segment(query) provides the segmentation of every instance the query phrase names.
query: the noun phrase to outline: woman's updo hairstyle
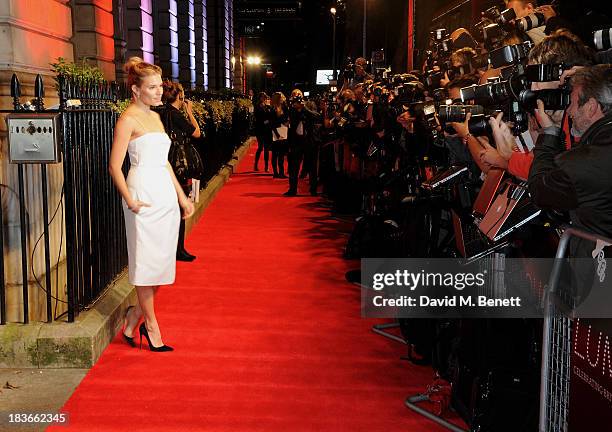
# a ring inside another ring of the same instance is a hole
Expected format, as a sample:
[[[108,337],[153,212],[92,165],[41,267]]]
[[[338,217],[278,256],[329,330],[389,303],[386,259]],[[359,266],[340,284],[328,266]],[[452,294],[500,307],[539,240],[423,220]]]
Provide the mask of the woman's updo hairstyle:
[[[169,80],[165,80],[163,83],[163,94],[162,99],[164,103],[171,104],[175,102],[184,91],[183,86],[179,83],[173,82]]]
[[[127,79],[128,88],[131,89],[132,85],[136,85],[138,88],[142,83],[143,79],[149,76],[157,74],[161,76],[162,75],[162,71],[160,67],[156,65],[148,63],[138,57],[131,57],[125,64],[123,69],[128,75],[128,81]]]

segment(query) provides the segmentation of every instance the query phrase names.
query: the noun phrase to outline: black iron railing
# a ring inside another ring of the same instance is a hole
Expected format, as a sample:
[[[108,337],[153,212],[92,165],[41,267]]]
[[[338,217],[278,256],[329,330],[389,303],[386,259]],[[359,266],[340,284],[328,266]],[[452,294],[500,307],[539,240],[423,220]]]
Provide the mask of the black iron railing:
[[[109,106],[118,100],[118,87],[111,83],[91,83],[58,76],[60,102],[63,124],[64,186],[67,259],[68,320],[72,321],[76,312],[93,302],[127,265],[127,256],[124,221],[120,197],[116,192],[108,171],[109,157],[113,139],[114,126],[118,116]],[[80,105],[69,105],[69,100],[80,100]]]

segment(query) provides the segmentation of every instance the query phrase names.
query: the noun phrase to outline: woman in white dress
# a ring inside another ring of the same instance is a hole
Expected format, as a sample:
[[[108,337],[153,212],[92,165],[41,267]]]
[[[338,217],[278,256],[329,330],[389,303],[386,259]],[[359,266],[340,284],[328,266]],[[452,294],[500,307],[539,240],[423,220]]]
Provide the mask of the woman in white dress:
[[[137,289],[138,305],[129,307],[125,315],[123,337],[134,348],[133,333],[142,316],[145,321],[139,326],[141,347],[143,335],[147,340],[150,350],[157,352],[174,350],[164,344],[154,310],[154,296],[160,285],[172,284],[175,278],[176,252],[181,207],[184,219],[190,217],[194,211],[193,204],[183,191],[167,161],[170,142],[158,114],[149,108],[160,104],[163,91],[161,69],[134,56],[126,64],[124,68],[128,75],[128,87],[132,92],[132,103],[121,116],[116,124],[109,169],[115,185],[123,200],[129,264],[128,268],[129,280]],[[121,168],[127,152],[132,166],[126,180]]]

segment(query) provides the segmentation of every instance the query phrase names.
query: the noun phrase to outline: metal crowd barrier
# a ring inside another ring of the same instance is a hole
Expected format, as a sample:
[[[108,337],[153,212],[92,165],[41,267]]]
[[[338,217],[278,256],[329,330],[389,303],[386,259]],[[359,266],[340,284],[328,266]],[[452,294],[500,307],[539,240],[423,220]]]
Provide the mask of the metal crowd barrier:
[[[576,237],[597,243],[612,244],[612,240],[595,234],[573,228],[567,228],[560,240],[544,301],[545,310],[542,346],[542,365],[540,387],[540,403],[539,432],[567,432],[568,424],[571,366],[572,319],[570,309],[560,306],[558,301],[555,301],[563,263],[571,237]]]
[[[595,243],[612,244],[612,239],[573,228],[566,228],[562,236],[556,252],[555,259],[543,300],[544,312],[541,376],[540,381],[539,432],[567,432],[568,426],[571,368],[572,326],[573,322],[572,313],[572,308],[559,300],[558,291],[559,282],[567,249],[571,238],[575,237],[591,241]],[[454,432],[467,432],[467,431],[432,413],[417,405],[428,400],[428,394],[418,394],[407,398],[405,403],[407,407],[442,426]]]

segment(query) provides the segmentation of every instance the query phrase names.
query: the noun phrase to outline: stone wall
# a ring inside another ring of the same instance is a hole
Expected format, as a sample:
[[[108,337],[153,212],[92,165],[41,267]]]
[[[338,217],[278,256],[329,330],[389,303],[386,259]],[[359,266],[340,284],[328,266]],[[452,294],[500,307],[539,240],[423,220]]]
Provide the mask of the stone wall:
[[[12,109],[12,100],[10,96],[10,81],[13,73],[17,73],[22,85],[22,103],[33,97],[34,81],[36,74],[42,74],[45,84],[45,102],[47,107],[57,103],[55,85],[49,64],[59,57],[73,60],[72,29],[72,13],[68,0],[5,0],[0,3],[0,109]],[[7,296],[7,321],[23,321],[21,253],[17,167],[8,163],[8,146],[5,122],[3,118],[0,122],[0,178],[2,198],[5,272]],[[41,240],[34,252],[35,243],[43,232],[40,166],[25,166],[25,197],[28,220],[26,227],[28,232],[27,250],[29,262],[38,278],[44,286],[44,248]],[[65,260],[65,244],[62,240],[64,230],[60,207],[57,217],[50,225],[50,254],[55,266],[59,260],[60,268]],[[63,179],[62,164],[48,166],[48,195],[50,216],[54,212],[60,201]],[[45,294],[36,283],[29,270],[30,320],[42,320],[46,318]],[[52,292],[58,292],[59,299],[65,299],[65,281],[60,272],[58,280],[53,273]],[[66,307],[59,302],[57,312],[61,313]],[[64,246],[60,253],[60,243]]]

